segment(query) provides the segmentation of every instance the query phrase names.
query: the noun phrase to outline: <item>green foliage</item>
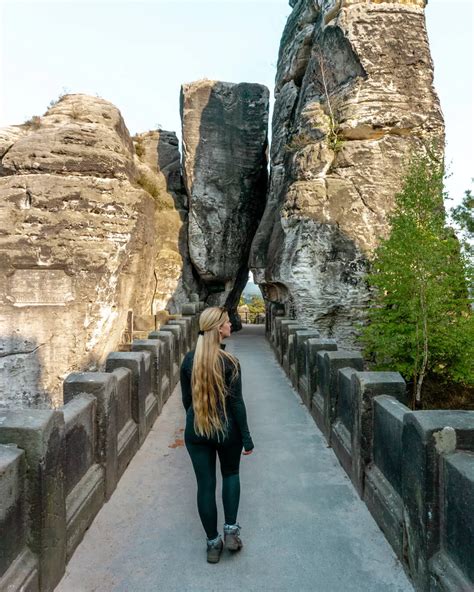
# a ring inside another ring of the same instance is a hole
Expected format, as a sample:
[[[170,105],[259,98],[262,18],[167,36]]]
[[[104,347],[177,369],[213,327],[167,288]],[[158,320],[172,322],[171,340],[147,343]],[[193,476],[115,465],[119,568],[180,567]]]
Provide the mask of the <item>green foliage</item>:
[[[252,296],[248,305],[249,311],[249,313],[254,314],[265,313],[265,304],[263,298],[259,296],[255,295],[253,296]]]
[[[472,194],[471,190],[467,190],[461,204],[451,210],[451,215],[453,219],[461,228],[464,231],[468,234],[470,238],[474,238],[474,197]]]
[[[468,283],[471,296],[474,294],[474,197],[471,190],[467,190],[460,205],[451,209],[451,217],[454,223],[459,229],[460,240],[462,248],[462,253],[465,260],[468,273]]]
[[[421,401],[423,379],[427,374],[437,375],[440,380],[469,384],[474,384],[474,371],[472,364],[474,337],[473,316],[469,301],[466,283],[466,262],[460,253],[459,243],[453,231],[446,226],[443,198],[444,169],[442,164],[429,149],[426,154],[415,154],[411,158],[401,192],[396,197],[395,207],[390,217],[391,233],[388,239],[383,240],[376,251],[368,281],[374,292],[374,303],[369,312],[369,323],[363,332],[362,338],[367,354],[374,360],[378,369],[397,369],[409,381],[413,381],[413,393],[417,402]]]
[[[329,131],[327,135],[327,141],[328,147],[336,153],[340,151],[345,144],[345,140],[340,136],[339,125],[335,120],[331,112],[329,116]]]

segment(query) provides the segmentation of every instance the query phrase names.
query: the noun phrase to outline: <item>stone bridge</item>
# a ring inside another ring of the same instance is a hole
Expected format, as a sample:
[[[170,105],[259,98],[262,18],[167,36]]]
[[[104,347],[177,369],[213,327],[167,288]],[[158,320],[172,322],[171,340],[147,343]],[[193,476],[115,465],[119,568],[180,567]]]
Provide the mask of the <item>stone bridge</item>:
[[[239,516],[246,544],[238,556],[224,555],[218,567],[206,564],[204,537],[196,511],[194,474],[183,444],[184,412],[179,398],[178,367],[184,353],[195,345],[200,304],[184,305],[183,314],[132,345],[131,351],[109,354],[105,372],[71,374],[64,383],[64,406],[56,410],[4,411],[0,418],[1,561],[0,589],[13,592],[21,590],[71,592],[217,590],[237,583],[241,590],[279,592],[295,589],[305,592],[473,590],[472,515],[468,508],[474,494],[474,412],[411,411],[404,405],[405,385],[398,373],[366,372],[359,352],[339,350],[336,343],[282,315],[278,307],[269,306],[266,326],[247,326],[229,339],[229,349],[240,358],[243,370],[244,390],[256,450],[242,461],[242,502]]]
[[[283,32],[278,59],[271,147],[266,151],[270,91],[261,85],[204,80],[183,85],[181,95],[183,154],[175,134],[158,129],[131,137],[118,108],[101,98],[69,94],[53,102],[44,115],[0,131],[0,203],[2,210],[0,261],[0,592],[195,591],[237,587],[244,592],[375,591],[466,592],[474,590],[474,412],[412,411],[405,406],[405,385],[399,373],[368,372],[359,351],[352,351],[369,302],[365,272],[378,239],[389,232],[388,218],[401,185],[404,159],[426,142],[443,141],[444,123],[436,94],[422,0],[289,0],[293,9]],[[194,503],[195,482],[182,442],[183,421],[178,382],[180,361],[196,342],[199,315],[205,306],[226,304],[236,329],[240,322],[235,310],[251,268],[266,303],[266,328],[247,327],[229,343],[243,364],[245,393],[256,452],[243,460],[243,497],[240,517],[246,542],[243,552],[212,567],[205,563],[203,538]]]

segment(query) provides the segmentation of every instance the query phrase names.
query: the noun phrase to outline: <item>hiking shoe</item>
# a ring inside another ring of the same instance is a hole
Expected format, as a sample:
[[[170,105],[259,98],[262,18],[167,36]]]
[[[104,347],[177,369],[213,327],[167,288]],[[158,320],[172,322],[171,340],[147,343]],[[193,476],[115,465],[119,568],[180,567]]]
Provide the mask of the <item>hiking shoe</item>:
[[[224,540],[225,546],[228,550],[233,551],[238,551],[244,546],[240,537],[240,525],[236,524],[234,525],[224,525]]]
[[[207,562],[211,563],[215,563],[219,562],[220,556],[222,552],[224,545],[222,539],[219,535],[218,538],[211,542],[207,541]]]

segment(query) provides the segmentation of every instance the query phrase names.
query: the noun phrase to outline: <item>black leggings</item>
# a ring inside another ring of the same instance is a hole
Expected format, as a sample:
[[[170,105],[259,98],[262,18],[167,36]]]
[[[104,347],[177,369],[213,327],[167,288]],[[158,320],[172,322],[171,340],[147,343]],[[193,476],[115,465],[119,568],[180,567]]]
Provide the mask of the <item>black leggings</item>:
[[[222,497],[226,524],[236,524],[240,495],[240,488],[239,467],[242,450],[242,442],[240,436],[229,438],[220,443],[197,436],[194,431],[187,429],[185,435],[186,447],[190,455],[197,481],[197,502],[199,514],[208,539],[213,539],[217,537],[217,510],[215,493],[216,489],[216,452],[219,457],[222,477]]]

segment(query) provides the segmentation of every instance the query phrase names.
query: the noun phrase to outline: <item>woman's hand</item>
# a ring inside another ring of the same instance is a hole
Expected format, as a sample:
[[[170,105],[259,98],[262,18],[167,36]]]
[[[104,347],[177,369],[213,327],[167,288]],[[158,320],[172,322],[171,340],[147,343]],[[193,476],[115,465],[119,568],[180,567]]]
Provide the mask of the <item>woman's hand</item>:
[[[248,455],[252,454],[253,450],[254,449],[248,450],[250,451],[243,450],[242,454],[244,455]]]

